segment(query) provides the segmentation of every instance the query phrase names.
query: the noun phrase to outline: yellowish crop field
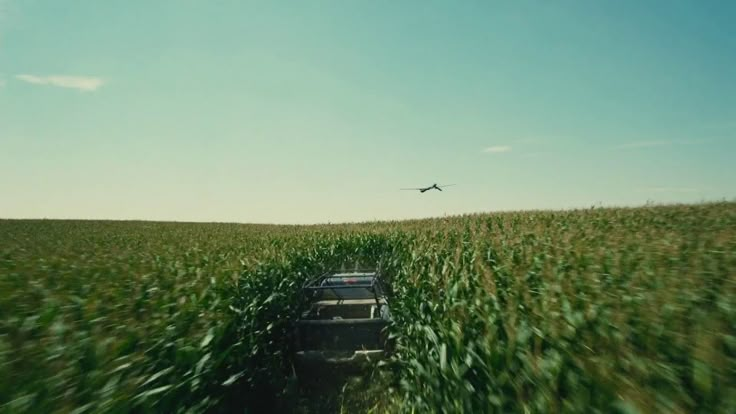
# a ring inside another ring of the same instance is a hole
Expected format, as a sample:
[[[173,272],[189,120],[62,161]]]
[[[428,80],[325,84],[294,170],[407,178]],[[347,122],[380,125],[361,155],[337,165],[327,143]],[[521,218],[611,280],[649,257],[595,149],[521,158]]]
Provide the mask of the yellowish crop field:
[[[282,226],[182,223],[0,220],[0,411],[15,413],[157,412],[332,411],[499,413],[522,412],[736,413],[736,202],[695,205],[471,215],[444,219],[324,226]],[[392,302],[394,354],[371,375],[373,385],[361,390],[346,386],[334,401],[316,402],[294,397],[289,338],[290,323],[296,318],[299,289],[304,280],[325,268],[380,264],[389,282]]]

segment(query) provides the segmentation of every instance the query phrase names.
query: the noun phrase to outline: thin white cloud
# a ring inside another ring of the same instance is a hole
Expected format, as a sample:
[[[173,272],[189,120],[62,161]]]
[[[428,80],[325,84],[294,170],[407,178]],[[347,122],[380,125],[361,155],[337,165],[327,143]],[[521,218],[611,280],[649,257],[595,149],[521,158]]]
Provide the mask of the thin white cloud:
[[[513,149],[512,148],[511,146],[493,146],[483,149],[484,154],[485,153],[502,153],[509,152]]]
[[[6,85],[6,81],[4,79],[0,79],[0,88],[2,88]]]
[[[66,76],[62,75],[40,76],[25,74],[16,75],[16,79],[32,84],[43,85],[47,85],[65,88],[70,88],[85,91],[95,91],[105,83],[101,78],[85,76]]]

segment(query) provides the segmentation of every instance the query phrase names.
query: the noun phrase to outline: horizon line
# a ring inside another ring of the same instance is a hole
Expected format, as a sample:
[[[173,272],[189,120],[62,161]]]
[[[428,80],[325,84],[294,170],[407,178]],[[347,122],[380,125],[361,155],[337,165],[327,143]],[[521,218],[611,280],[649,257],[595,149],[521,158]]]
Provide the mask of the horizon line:
[[[301,223],[254,222],[226,221],[172,220],[166,220],[131,218],[65,218],[43,217],[0,217],[0,221],[55,221],[78,222],[124,222],[172,224],[227,224],[265,226],[301,227],[375,224],[459,218],[469,216],[474,216],[498,214],[528,213],[543,212],[568,212],[593,210],[632,209],[654,207],[695,206],[713,204],[731,204],[736,203],[736,196],[730,200],[724,197],[720,199],[704,200],[693,202],[658,202],[651,200],[644,203],[620,204],[608,204],[598,203],[586,206],[559,208],[537,208],[505,209],[447,214],[443,216],[429,216],[408,218],[384,219],[327,222]]]

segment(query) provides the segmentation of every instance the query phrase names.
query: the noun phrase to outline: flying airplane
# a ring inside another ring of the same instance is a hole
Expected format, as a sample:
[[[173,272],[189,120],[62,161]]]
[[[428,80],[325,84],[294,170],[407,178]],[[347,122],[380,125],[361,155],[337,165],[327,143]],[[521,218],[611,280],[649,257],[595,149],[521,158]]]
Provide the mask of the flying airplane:
[[[449,186],[455,185],[456,184],[451,184],[439,186],[436,183],[431,186],[422,188],[403,188],[400,190],[417,190],[423,193],[429,190],[434,189],[441,191],[444,191],[440,188],[443,188]]]

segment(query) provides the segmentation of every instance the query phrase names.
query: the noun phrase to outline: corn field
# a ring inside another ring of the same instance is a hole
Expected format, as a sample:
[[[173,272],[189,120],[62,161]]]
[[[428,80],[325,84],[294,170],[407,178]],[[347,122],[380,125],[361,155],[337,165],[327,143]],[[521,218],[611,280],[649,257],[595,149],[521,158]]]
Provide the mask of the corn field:
[[[17,413],[383,412],[412,413],[736,413],[736,202],[710,204],[469,215],[440,219],[323,226],[279,226],[222,224],[30,220],[0,220],[0,412]],[[358,386],[347,382],[331,401],[298,394],[290,361],[290,326],[296,316],[300,285],[309,277],[329,268],[380,264],[388,281],[394,323],[390,326],[393,354]]]

